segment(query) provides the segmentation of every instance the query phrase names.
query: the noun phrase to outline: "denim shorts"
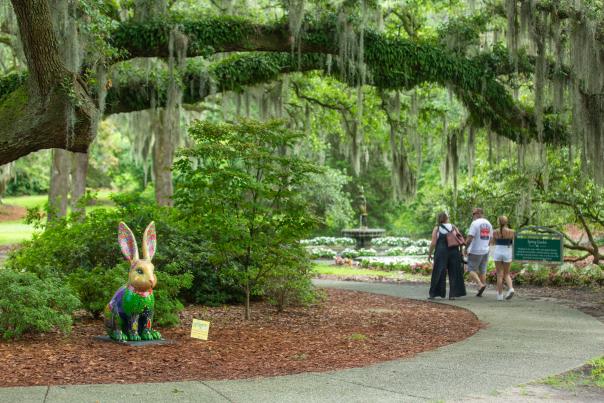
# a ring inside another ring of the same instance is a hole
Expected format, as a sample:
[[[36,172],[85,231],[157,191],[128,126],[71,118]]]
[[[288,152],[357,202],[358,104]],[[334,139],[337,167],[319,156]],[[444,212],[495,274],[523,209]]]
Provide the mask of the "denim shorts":
[[[512,248],[511,246],[503,245],[496,245],[494,250],[493,259],[494,261],[505,262],[507,263],[512,262]]]
[[[487,265],[489,258],[489,253],[482,255],[468,254],[467,261],[467,268],[469,272],[479,272],[482,274],[486,274]]]

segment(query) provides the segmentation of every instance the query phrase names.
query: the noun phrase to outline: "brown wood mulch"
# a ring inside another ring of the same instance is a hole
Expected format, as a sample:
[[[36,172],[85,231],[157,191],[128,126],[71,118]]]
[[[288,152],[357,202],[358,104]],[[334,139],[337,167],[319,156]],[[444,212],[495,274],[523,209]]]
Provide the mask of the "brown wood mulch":
[[[57,385],[65,384],[128,383],[193,380],[235,379],[359,367],[383,361],[407,357],[465,339],[479,330],[483,325],[472,312],[453,306],[343,290],[326,290],[324,302],[306,308],[290,308],[281,313],[264,303],[253,303],[251,321],[242,320],[242,306],[229,306],[213,308],[197,306],[186,307],[181,316],[181,326],[161,331],[164,337],[175,342],[170,345],[135,347],[95,340],[94,336],[104,334],[102,321],[86,319],[76,324],[70,337],[54,334],[26,338],[15,342],[0,342],[0,386]],[[189,337],[192,317],[211,321],[209,341],[196,340]]]
[[[26,216],[27,210],[25,207],[4,204],[0,204],[0,222],[20,220]]]

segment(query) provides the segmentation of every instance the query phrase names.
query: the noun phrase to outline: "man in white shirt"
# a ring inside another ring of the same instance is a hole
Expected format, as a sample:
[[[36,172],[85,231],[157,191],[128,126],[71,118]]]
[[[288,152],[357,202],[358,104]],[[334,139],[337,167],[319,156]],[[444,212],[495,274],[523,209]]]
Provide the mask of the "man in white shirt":
[[[492,237],[492,226],[490,222],[483,217],[483,210],[480,208],[474,208],[472,212],[473,220],[466,239],[465,256],[467,256],[467,266],[470,277],[475,281],[479,288],[477,295],[480,298],[486,288],[486,272],[489,256],[489,244]]]

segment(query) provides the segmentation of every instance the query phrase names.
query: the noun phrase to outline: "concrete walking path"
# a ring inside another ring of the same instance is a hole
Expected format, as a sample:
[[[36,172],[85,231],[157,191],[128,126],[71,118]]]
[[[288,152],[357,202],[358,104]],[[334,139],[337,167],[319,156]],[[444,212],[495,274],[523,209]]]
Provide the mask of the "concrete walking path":
[[[531,301],[516,296],[510,301],[497,302],[492,290],[487,290],[482,299],[471,295],[454,301],[436,300],[468,309],[489,325],[466,340],[423,353],[409,359],[390,361],[366,367],[346,370],[234,381],[197,381],[125,385],[86,385],[39,387],[0,388],[0,402],[168,402],[356,402],[408,402],[460,400],[487,395],[493,396],[498,391],[576,368],[592,358],[604,355],[604,324],[580,311],[548,301]],[[329,281],[317,280],[316,285],[377,293],[406,298],[425,299],[427,295],[427,285],[404,285]]]

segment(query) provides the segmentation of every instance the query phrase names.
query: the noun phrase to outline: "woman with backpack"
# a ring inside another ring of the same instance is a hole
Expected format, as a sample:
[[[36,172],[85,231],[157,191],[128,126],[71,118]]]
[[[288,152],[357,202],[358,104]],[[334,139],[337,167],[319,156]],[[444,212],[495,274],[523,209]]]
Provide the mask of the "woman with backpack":
[[[446,212],[440,212],[437,220],[438,224],[434,229],[432,235],[432,241],[429,248],[428,257],[429,261],[432,261],[432,253],[434,252],[433,266],[428,300],[437,297],[445,298],[446,294],[446,274],[448,271],[449,281],[449,299],[454,299],[466,295],[462,265],[462,259],[459,245],[448,247],[447,234],[452,233],[457,231],[456,227],[449,223],[449,218]]]

